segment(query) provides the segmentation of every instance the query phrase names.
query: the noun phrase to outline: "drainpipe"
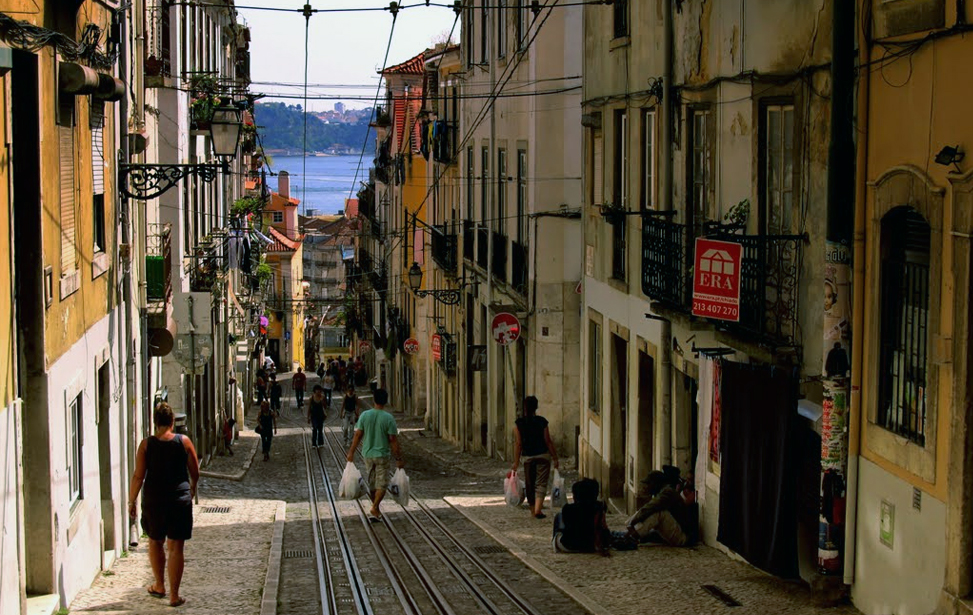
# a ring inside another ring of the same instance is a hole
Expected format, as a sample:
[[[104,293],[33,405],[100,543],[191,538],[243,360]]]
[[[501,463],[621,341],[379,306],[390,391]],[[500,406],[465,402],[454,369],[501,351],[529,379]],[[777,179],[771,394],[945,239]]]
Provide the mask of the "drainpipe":
[[[837,2],[833,4],[832,51],[832,88],[827,197],[827,237],[824,262],[825,288],[823,323],[823,400],[821,469],[822,473],[819,527],[818,568],[821,575],[837,577],[842,574],[844,565],[845,509],[848,444],[847,437],[850,364],[848,354],[851,339],[848,320],[851,315],[851,242],[854,232],[854,203],[849,204],[849,197],[855,190],[854,126],[855,48],[855,5],[849,2]]]
[[[856,554],[859,459],[861,431],[861,397],[863,345],[858,343],[852,346],[850,403],[848,423],[848,474],[845,533],[844,538],[845,554],[843,583],[851,586],[855,579],[855,560]],[[853,263],[852,332],[864,332],[864,277],[865,247],[864,236],[866,220],[865,206],[867,167],[867,139],[859,136],[857,146],[857,166],[858,176],[855,187],[855,199],[853,253]],[[857,125],[861,135],[868,135],[869,81],[867,77],[859,81]],[[870,60],[870,42],[866,34],[859,42],[858,67],[868,67]],[[866,24],[870,19],[870,9],[866,7]]]
[[[674,33],[672,0],[664,0],[663,78],[662,123],[661,127],[663,150],[661,158],[661,207],[669,211],[672,207],[673,165],[672,159],[673,85],[673,43]],[[670,463],[673,456],[672,447],[672,365],[671,361],[672,345],[672,333],[671,320],[660,319],[661,356],[659,377],[662,383],[660,388],[662,392],[658,450],[662,453],[658,467]]]
[[[496,442],[499,426],[495,421],[497,414],[494,410],[495,399],[494,388],[488,381],[487,386],[487,405],[486,412],[488,425],[493,423],[490,436],[494,444],[494,456],[505,459],[505,442]],[[488,239],[487,244],[486,283],[487,281],[486,300],[487,307],[486,316],[489,323],[490,319],[489,303],[492,299],[493,281],[492,263],[493,259],[493,240],[491,226],[484,221]],[[491,159],[488,163],[487,168],[494,168],[492,156],[496,149],[496,118],[495,105],[491,105],[490,112],[490,140],[489,155]],[[491,57],[489,63],[489,68],[491,91],[495,90],[496,82],[495,49],[490,49]],[[486,192],[491,205],[485,208],[488,215],[492,215],[492,185]],[[506,349],[498,346],[491,354],[495,357]],[[489,342],[492,335],[488,328],[486,344],[489,348],[494,346]],[[499,370],[505,370],[506,366],[503,361],[498,359]],[[489,177],[485,174],[481,181],[487,182]],[[494,173],[499,171],[495,168]],[[487,374],[491,373],[488,368]]]

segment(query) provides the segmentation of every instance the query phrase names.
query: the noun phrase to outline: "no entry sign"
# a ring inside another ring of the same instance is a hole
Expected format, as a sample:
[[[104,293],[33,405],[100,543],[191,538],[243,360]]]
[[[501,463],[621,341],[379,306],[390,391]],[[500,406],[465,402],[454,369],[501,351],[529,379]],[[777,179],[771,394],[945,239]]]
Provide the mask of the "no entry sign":
[[[359,342],[359,354],[365,354],[371,350],[371,344],[368,340],[363,340]]]
[[[409,338],[403,342],[403,349],[406,354],[413,355],[418,353],[420,346],[418,340],[413,338]]]
[[[500,345],[505,346],[513,343],[520,337],[520,323],[516,316],[512,314],[503,312],[496,315],[492,322],[491,329],[494,340]]]
[[[441,361],[442,357],[442,337],[438,334],[433,334],[431,338],[431,351],[432,357],[434,361]]]
[[[692,313],[697,316],[737,322],[740,318],[739,310],[740,298],[740,276],[742,253],[742,247],[739,243],[697,238],[695,245],[693,297]]]

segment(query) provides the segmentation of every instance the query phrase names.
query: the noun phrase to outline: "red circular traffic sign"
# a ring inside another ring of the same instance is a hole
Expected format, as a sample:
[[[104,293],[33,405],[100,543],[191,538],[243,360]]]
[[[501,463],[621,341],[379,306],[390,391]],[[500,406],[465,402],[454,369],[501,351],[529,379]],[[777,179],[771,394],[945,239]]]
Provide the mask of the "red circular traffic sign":
[[[513,314],[503,312],[496,315],[492,322],[491,329],[494,340],[500,345],[505,346],[514,343],[520,336],[521,327],[520,322]]]
[[[359,354],[365,354],[371,350],[371,344],[368,340],[363,340],[359,342]]]
[[[419,353],[420,346],[418,340],[413,338],[409,338],[403,342],[403,350],[406,354],[413,355]]]

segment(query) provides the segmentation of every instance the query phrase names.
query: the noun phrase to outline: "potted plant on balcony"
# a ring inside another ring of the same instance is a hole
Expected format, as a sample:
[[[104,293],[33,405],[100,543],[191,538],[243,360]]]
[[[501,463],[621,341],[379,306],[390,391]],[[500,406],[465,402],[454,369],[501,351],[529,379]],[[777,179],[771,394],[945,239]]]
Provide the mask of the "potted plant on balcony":
[[[193,130],[207,130],[213,117],[213,112],[224,102],[218,95],[219,87],[215,76],[210,74],[197,74],[190,78],[189,88],[190,98],[191,126]]]

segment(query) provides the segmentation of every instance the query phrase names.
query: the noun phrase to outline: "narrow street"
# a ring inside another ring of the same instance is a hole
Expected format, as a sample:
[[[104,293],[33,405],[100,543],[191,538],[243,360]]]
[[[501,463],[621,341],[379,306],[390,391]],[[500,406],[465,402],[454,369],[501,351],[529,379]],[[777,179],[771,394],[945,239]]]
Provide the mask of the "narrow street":
[[[550,547],[550,520],[532,520],[525,510],[514,510],[503,504],[500,492],[505,463],[455,451],[450,444],[426,434],[420,420],[396,415],[414,499],[405,510],[388,497],[383,504],[386,522],[371,525],[364,519],[365,501],[329,500],[325,479],[336,494],[345,451],[335,409],[342,399],[336,396],[326,427],[326,446],[312,450],[306,420],[292,398],[285,399],[269,461],[262,461],[253,427],[254,405],[233,456],[216,458],[204,471],[196,514],[196,534],[187,547],[187,564],[182,593],[188,598],[183,612],[312,615],[323,613],[560,613],[633,614],[717,613],[734,606],[738,613],[856,613],[853,608],[814,608],[804,586],[776,579],[703,545],[687,548],[646,547],[634,552],[614,552],[612,557],[555,554]],[[170,613],[165,603],[144,593],[151,576],[143,543],[119,560],[71,604],[71,613]],[[609,526],[622,527],[624,518],[612,514]],[[371,397],[365,389],[360,391],[363,402],[370,407]],[[566,470],[568,484],[576,474]],[[341,537],[334,519],[340,519]]]

